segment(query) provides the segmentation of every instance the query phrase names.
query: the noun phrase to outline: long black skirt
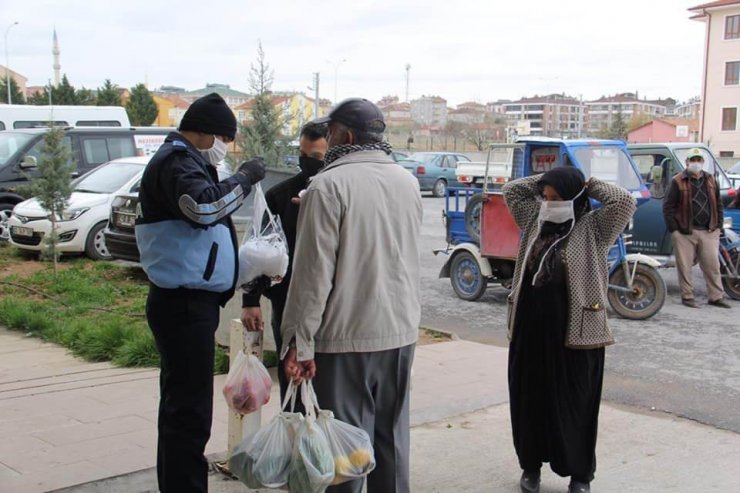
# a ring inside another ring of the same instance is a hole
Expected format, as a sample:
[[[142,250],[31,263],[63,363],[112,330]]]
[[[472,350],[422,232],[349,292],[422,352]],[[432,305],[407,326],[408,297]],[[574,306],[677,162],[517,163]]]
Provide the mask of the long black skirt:
[[[604,349],[576,350],[566,348],[564,343],[567,327],[567,292],[565,283],[552,282],[539,287],[531,287],[531,275],[525,272],[517,312],[517,317],[509,352],[509,385],[511,418],[514,444],[522,470],[538,470],[544,462],[549,462],[552,470],[560,476],[571,476],[582,481],[592,481],[596,466],[595,451],[604,366]]]

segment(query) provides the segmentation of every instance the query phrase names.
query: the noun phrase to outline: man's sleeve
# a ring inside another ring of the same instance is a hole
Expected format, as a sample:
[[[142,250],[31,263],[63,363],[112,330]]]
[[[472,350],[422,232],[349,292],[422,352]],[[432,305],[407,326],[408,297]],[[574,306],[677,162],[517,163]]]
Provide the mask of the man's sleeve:
[[[340,240],[341,216],[341,208],[337,199],[325,192],[317,189],[310,189],[302,198],[298,221],[298,231],[292,275],[281,328],[283,343],[279,358],[284,359],[290,341],[295,338],[299,362],[314,359],[314,337],[320,326],[327,302],[333,289],[333,283]]]
[[[668,229],[671,233],[678,229],[678,224],[675,217],[678,197],[678,188],[673,178],[669,183],[667,191],[664,198],[663,207],[663,213],[665,222]]]
[[[162,183],[162,188],[170,195],[169,199],[175,206],[177,214],[184,220],[195,226],[206,227],[215,223],[234,212],[239,208],[250,191],[251,185],[249,178],[245,174],[238,173],[220,182],[213,184],[206,171],[188,155],[175,157],[168,165],[168,169],[161,175],[163,181],[170,181]]]
[[[250,286],[248,291],[245,291],[242,295],[242,308],[253,307],[259,307],[261,297],[270,286],[271,282],[270,278],[266,276],[261,276],[253,281]]]

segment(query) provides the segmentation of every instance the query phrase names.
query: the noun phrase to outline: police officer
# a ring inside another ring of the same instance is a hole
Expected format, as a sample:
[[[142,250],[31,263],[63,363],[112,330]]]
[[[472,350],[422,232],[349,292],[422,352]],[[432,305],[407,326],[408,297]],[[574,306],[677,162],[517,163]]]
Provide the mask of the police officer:
[[[253,185],[264,177],[265,167],[260,157],[242,164],[233,176],[219,182],[215,166],[226,157],[228,143],[234,140],[237,128],[234,114],[218,94],[213,93],[194,101],[183,117],[178,132],[171,132],[145,169],[139,193],[140,209],[135,231],[143,268],[151,282],[146,309],[147,319],[155,339],[161,362],[157,465],[159,488],[163,493],[207,492],[207,462],[203,452],[210,436],[213,402],[214,336],[219,320],[219,309],[233,296],[238,273],[237,238],[230,215],[239,208]]]

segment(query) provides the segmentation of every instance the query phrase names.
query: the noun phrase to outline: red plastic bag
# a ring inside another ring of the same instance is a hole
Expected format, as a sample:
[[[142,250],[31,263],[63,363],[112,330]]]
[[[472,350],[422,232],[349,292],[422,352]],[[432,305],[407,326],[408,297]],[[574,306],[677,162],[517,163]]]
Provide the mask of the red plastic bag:
[[[256,411],[269,402],[271,393],[272,379],[268,371],[259,359],[251,354],[247,355],[240,350],[228,374],[223,391],[224,396],[229,407],[240,414],[246,414]]]

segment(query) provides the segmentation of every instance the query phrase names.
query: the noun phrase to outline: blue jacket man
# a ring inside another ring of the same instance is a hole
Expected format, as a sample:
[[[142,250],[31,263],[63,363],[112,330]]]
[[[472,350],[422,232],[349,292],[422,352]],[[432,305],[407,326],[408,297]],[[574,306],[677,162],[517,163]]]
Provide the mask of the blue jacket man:
[[[239,208],[253,185],[265,176],[264,164],[259,157],[243,163],[232,177],[219,182],[214,165],[223,160],[236,133],[236,118],[219,94],[212,93],[195,101],[183,116],[178,132],[172,132],[148,164],[142,179],[139,195],[140,206],[135,231],[143,268],[151,282],[146,308],[147,319],[155,339],[161,362],[157,465],[160,492],[206,492],[208,467],[203,451],[210,436],[213,402],[214,336],[219,320],[219,309],[233,296],[238,273],[237,238],[230,215]]]

